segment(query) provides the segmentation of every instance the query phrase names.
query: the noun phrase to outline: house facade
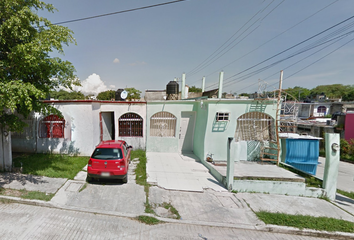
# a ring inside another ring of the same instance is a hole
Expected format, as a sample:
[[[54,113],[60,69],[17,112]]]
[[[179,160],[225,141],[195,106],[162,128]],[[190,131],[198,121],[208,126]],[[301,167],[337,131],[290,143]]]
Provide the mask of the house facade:
[[[43,116],[36,113],[31,115],[26,121],[28,127],[21,133],[13,133],[12,138],[12,150],[15,152],[47,152],[69,154],[75,154],[89,156],[97,144],[103,140],[125,140],[136,149],[145,149],[145,130],[146,102],[127,102],[105,101],[86,100],[78,101],[55,101],[44,101],[61,111],[63,119],[55,115]]]
[[[161,152],[194,153],[200,160],[210,156],[216,161],[224,161],[228,158],[226,149],[228,138],[235,138],[243,146],[240,155],[242,160],[253,160],[249,155],[254,154],[255,148],[259,152],[259,140],[264,141],[264,136],[269,137],[275,128],[276,105],[274,100],[233,99],[216,99],[203,97],[198,99],[143,102],[125,102],[88,100],[76,101],[45,101],[47,104],[51,104],[62,112],[63,118],[54,115],[44,116],[35,113],[26,121],[28,125],[24,132],[12,134],[12,151],[17,152],[45,152],[68,154],[76,154],[86,156],[90,155],[95,147],[100,141],[113,139],[125,140],[136,149],[144,149],[148,152]]]
[[[227,157],[226,145],[229,137],[235,138],[238,131],[243,131],[244,135],[238,138],[245,147],[243,157],[247,161],[248,153],[252,151],[246,147],[251,148],[251,144],[247,144],[249,141],[246,136],[264,129],[259,123],[263,121],[264,116],[268,116],[274,127],[276,115],[276,107],[274,100],[248,100],[200,98],[192,100],[166,101],[156,101],[147,103],[146,148],[146,152],[175,152],[186,153],[193,152],[200,159],[204,159],[208,156],[212,156],[215,161],[225,161]],[[250,113],[260,113],[250,115],[251,119],[242,117]],[[240,120],[249,120],[250,123],[246,125]],[[237,130],[238,124],[242,129]],[[269,124],[265,121],[264,123]]]

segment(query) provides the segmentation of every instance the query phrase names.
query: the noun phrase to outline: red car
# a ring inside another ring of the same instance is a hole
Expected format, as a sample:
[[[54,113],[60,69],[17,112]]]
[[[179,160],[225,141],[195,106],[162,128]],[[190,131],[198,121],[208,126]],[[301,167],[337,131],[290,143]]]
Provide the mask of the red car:
[[[130,161],[130,154],[132,147],[127,145],[126,141],[118,140],[111,140],[107,141],[104,141],[99,144],[94,151],[88,163],[87,172],[87,180],[89,183],[93,179],[120,179],[126,184],[128,180],[128,169]]]

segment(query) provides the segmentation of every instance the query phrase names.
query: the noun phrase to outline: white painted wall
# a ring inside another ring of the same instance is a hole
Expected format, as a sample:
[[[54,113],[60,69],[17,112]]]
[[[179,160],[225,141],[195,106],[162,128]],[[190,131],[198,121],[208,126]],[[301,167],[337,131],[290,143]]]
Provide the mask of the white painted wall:
[[[21,151],[23,145],[27,145],[30,150],[32,145],[37,145],[33,151],[48,153],[47,152],[66,154],[76,154],[84,156],[88,156],[91,155],[96,145],[98,145],[100,141],[100,123],[99,116],[100,112],[114,112],[115,135],[115,139],[120,139],[124,140],[135,149],[140,148],[145,150],[145,126],[146,106],[145,102],[134,103],[128,102],[89,101],[53,101],[48,102],[62,112],[66,122],[65,127],[64,138],[38,138],[38,126],[39,122],[44,116],[36,114],[34,118],[36,122],[36,136],[32,141],[24,138],[20,139],[17,138],[13,143],[13,151]],[[119,127],[118,122],[119,116],[128,112],[133,112],[139,114],[143,119],[144,128],[143,129],[143,137],[126,137],[122,138],[118,136],[118,131]]]

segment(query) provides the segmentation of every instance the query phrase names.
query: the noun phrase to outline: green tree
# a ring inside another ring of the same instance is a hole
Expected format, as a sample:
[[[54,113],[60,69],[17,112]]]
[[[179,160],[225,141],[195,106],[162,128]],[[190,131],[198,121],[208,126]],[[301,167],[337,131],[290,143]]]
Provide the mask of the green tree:
[[[193,86],[189,88],[189,92],[202,92],[202,89],[194,86]]]
[[[354,85],[350,85],[352,86],[348,86],[348,91],[344,97],[343,95],[343,100],[346,101],[354,101]]]
[[[15,112],[27,117],[31,111],[40,112],[44,114],[52,113],[61,115],[60,112],[53,107],[38,100],[45,98],[51,90],[62,86],[71,89],[72,85],[80,85],[78,80],[74,74],[75,69],[71,63],[49,55],[53,50],[63,54],[63,44],[67,45],[71,43],[76,43],[72,35],[74,33],[66,27],[56,25],[52,25],[50,21],[37,15],[38,10],[46,10],[52,13],[55,9],[51,4],[47,4],[38,0],[1,0],[0,3],[0,107],[0,126],[3,130],[18,131],[22,130],[25,125]]]
[[[323,93],[329,98],[341,98],[347,95],[350,91],[350,89],[351,87],[347,85],[337,84],[334,84],[330,85],[320,85],[312,89],[311,90],[311,94],[314,96],[319,95]]]
[[[251,95],[247,93],[242,93],[238,96],[243,96],[248,97]]]
[[[304,99],[310,95],[311,93],[311,91],[309,89],[297,86],[293,87],[295,88],[291,88],[285,89],[285,92],[289,94],[287,97],[287,100],[293,100],[297,99],[299,101]]]
[[[125,88],[125,92],[126,90],[128,94],[127,99],[127,100],[131,101],[133,99],[140,99],[141,97],[140,98],[141,91],[138,90],[134,88]]]
[[[115,91],[113,90],[107,90],[109,91],[100,92],[97,96],[96,98],[99,100],[108,100],[115,99]]]
[[[50,97],[55,99],[62,100],[82,100],[86,98],[84,94],[83,94],[79,91],[73,91],[69,92],[61,89],[62,90],[56,91],[51,91],[50,93]]]

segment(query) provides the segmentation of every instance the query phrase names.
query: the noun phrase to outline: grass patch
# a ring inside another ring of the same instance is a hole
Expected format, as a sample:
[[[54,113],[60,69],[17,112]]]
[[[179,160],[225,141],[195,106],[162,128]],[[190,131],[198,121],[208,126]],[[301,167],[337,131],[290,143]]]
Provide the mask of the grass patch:
[[[341,194],[349,198],[354,199],[354,192],[349,192],[337,189],[337,193]]]
[[[177,219],[181,219],[181,217],[179,213],[176,208],[175,208],[170,204],[172,203],[167,203],[165,202],[161,204],[161,206],[168,210],[177,217],[175,218]]]
[[[0,195],[10,196],[23,198],[26,199],[33,199],[46,201],[50,201],[55,194],[51,194],[43,192],[37,191],[28,191],[24,189],[21,190],[11,189],[0,188]]]
[[[297,174],[305,178],[305,182],[307,187],[314,187],[321,188],[323,184],[323,181],[315,177],[305,173],[306,172],[301,171],[289,166],[283,164],[279,164],[279,166],[287,170]]]
[[[80,188],[79,192],[83,191],[85,188],[86,190],[87,184],[88,186],[87,182]]]
[[[13,159],[15,165],[20,165],[20,162],[22,162],[23,169],[22,173],[27,174],[57,178],[64,178],[73,179],[76,175],[87,163],[89,159],[88,157],[74,156],[55,154],[27,154]]]
[[[139,162],[135,170],[136,178],[136,183],[140,185],[146,186],[147,184],[146,168],[146,164],[147,158],[146,160],[146,155],[145,151],[144,151],[140,149],[136,150],[133,150],[131,153],[131,157],[132,159],[137,158],[139,158]]]
[[[7,204],[14,203],[14,201],[10,199],[0,199],[0,204]]]
[[[141,215],[137,217],[137,220],[143,223],[150,225],[155,225],[160,223],[163,222],[153,217],[147,216],[143,216]]]
[[[136,179],[136,183],[140,185],[144,186],[144,190],[146,194],[145,211],[147,213],[149,213],[156,214],[153,209],[153,208],[149,202],[148,195],[149,197],[149,192],[150,184],[147,183],[146,166],[147,159],[146,156],[146,152],[143,150],[139,149],[137,150],[133,150],[131,153],[131,157],[132,159],[137,158],[139,158],[139,162],[135,170]]]
[[[317,217],[301,215],[292,215],[281,213],[273,213],[262,211],[260,212],[256,212],[257,217],[261,220],[267,224],[279,225],[293,227],[301,229],[311,229],[323,231],[328,231],[332,232],[336,231],[354,233],[354,223],[348,221],[337,219],[325,217]]]

